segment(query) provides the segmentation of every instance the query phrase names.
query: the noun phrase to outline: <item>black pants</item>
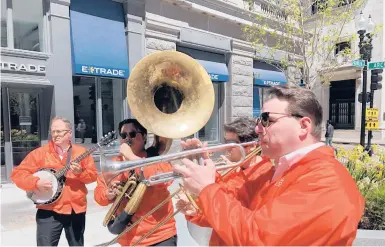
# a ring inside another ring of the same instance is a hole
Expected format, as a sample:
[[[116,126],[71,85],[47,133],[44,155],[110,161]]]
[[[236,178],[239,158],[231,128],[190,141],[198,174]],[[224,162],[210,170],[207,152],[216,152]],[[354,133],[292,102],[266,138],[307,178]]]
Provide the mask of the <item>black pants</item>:
[[[64,228],[66,237],[68,242],[69,246],[84,246],[85,215],[85,213],[76,214],[73,210],[71,215],[59,214],[53,211],[45,210],[38,209],[36,216],[37,230],[37,246],[56,246],[58,245],[63,228]]]
[[[177,246],[177,235],[174,236],[168,239],[161,242],[157,243],[153,245],[150,246]]]

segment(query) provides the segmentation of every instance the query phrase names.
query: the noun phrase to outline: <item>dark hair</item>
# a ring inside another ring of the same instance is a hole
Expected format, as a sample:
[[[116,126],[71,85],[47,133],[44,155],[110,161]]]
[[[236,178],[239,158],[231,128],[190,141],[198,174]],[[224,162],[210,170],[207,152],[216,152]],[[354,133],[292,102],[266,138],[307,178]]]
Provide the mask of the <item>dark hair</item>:
[[[126,119],[122,121],[119,124],[118,128],[119,134],[121,130],[123,126],[123,125],[128,124],[133,124],[136,130],[137,130],[143,133],[144,134],[142,135],[147,134],[147,129],[146,129],[135,119]]]
[[[312,120],[313,128],[312,135],[317,138],[321,138],[322,128],[322,120],[323,116],[322,111],[322,107],[317,99],[315,94],[311,90],[304,88],[296,86],[289,86],[285,85],[281,86],[274,86],[266,89],[265,94],[265,101],[275,98],[289,102],[286,113],[291,114],[295,114],[303,116],[308,117]]]
[[[224,128],[225,132],[230,132],[235,133],[238,137],[241,143],[246,142],[252,141],[257,138],[257,135],[255,131],[256,125],[256,124],[255,120],[246,117],[242,117],[235,120],[229,123],[224,125]]]

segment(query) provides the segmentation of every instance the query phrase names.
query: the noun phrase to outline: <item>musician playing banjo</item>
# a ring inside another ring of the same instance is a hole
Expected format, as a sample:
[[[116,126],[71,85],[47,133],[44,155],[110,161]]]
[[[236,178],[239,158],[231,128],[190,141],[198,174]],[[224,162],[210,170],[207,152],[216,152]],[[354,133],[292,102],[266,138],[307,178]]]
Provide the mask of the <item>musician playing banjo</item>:
[[[65,185],[59,199],[52,204],[44,205],[37,205],[38,210],[36,214],[37,230],[37,246],[57,246],[63,229],[64,228],[66,236],[69,246],[84,246],[85,217],[87,208],[87,189],[85,185],[96,181],[97,171],[92,156],[88,155],[78,163],[72,163],[69,170],[66,175]],[[85,152],[85,148],[79,145],[71,144],[72,132],[72,125],[70,121],[60,117],[56,117],[51,120],[50,131],[52,138],[49,143],[30,152],[20,164],[12,171],[11,178],[16,186],[26,191],[36,191],[45,192],[53,190],[53,183],[49,180],[41,179],[32,175],[41,168],[49,168],[60,169],[64,167],[72,157],[77,157]]]
[[[168,188],[172,182],[166,183],[148,187],[144,193],[137,210],[133,215],[127,214],[124,210],[129,200],[123,199],[120,206],[117,211],[118,216],[113,222],[113,226],[109,225],[109,230],[114,234],[119,234],[132,223],[138,220],[170,195]],[[113,159],[119,161],[126,160],[135,160],[151,156],[145,148],[147,137],[147,130],[135,119],[126,119],[119,123],[119,128],[121,140],[120,156]],[[151,215],[117,240],[123,246],[128,246],[132,245],[142,236],[147,233],[157,225],[160,221],[173,214],[174,210],[171,199]],[[99,175],[97,179],[97,186],[94,191],[94,198],[97,203],[102,206],[106,206],[114,202],[117,191],[115,185],[121,182],[125,182],[131,175],[132,170],[120,173],[108,187],[104,181],[102,175]],[[145,246],[177,246],[177,236],[175,218],[171,219],[145,239],[139,244]],[[161,163],[143,168],[143,176],[148,177],[160,173],[173,171],[169,163]],[[136,169],[133,173],[140,174],[140,170]],[[151,154],[157,156],[153,151]]]

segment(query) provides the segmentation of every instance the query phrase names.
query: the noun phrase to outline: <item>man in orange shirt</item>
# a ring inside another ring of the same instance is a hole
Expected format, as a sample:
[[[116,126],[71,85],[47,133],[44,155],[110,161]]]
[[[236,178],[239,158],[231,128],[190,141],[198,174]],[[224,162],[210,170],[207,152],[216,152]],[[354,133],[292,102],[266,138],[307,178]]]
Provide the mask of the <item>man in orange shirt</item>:
[[[246,187],[246,205],[242,204],[236,197],[230,195],[226,187],[215,182],[215,168],[212,160],[206,160],[205,166],[199,166],[187,159],[182,162],[187,166],[174,166],[174,170],[183,175],[185,188],[192,193],[198,195],[198,205],[206,221],[214,230],[210,245],[214,246],[225,245],[265,245],[269,246],[278,245],[289,245],[293,246],[306,245],[352,245],[356,235],[358,225],[364,210],[364,199],[361,195],[354,180],[345,167],[335,159],[333,149],[324,145],[321,141],[322,125],[322,108],[315,96],[310,90],[298,87],[276,86],[266,90],[266,97],[261,116],[257,121],[256,131],[261,142],[262,153],[275,161],[275,167],[265,172],[255,180],[245,182],[243,187]]]
[[[216,177],[216,183],[222,184],[230,189],[236,190],[240,190],[245,180],[256,179],[252,176],[258,174],[257,170],[268,168],[272,166],[268,158],[255,155],[254,157],[244,163],[239,167],[221,174],[217,172]],[[241,117],[229,123],[224,125],[224,137],[225,143],[237,143],[239,144],[254,141],[258,138],[255,129],[256,125],[253,119],[245,117]],[[198,213],[194,217],[186,216],[188,229],[193,238],[201,245],[208,245],[212,230],[208,224],[204,219],[203,215]],[[193,139],[181,143],[184,149],[189,149],[207,146],[201,143],[198,139]],[[242,157],[239,149],[235,148],[229,151],[229,155],[226,157],[232,162],[238,162]],[[196,213],[194,208],[190,203],[186,204],[184,200],[179,200],[175,207],[178,209],[189,210],[189,215],[193,214],[192,212]],[[255,148],[255,145],[245,146],[245,154],[247,155]],[[242,196],[238,199],[242,201]],[[201,226],[207,228],[196,227]]]
[[[88,156],[82,160],[79,164],[73,163],[66,176],[65,185],[60,198],[52,204],[46,205],[39,205],[36,216],[37,228],[37,246],[57,246],[63,229],[64,228],[67,240],[70,246],[84,246],[85,217],[87,206],[87,189],[85,185],[96,181],[97,171],[92,156]],[[63,168],[66,164],[67,156],[70,151],[72,160],[87,151],[85,148],[79,145],[71,144],[72,132],[72,125],[67,119],[56,117],[51,121],[50,128],[52,139],[49,143],[30,152],[21,163],[21,164],[12,171],[11,178],[15,185],[23,190],[28,191],[38,190],[40,191],[49,190],[53,187],[51,181],[40,179],[32,174],[42,168],[53,168],[57,170]]]
[[[147,138],[147,130],[135,119],[127,119],[118,124],[121,138],[120,157],[114,158],[117,160],[135,160],[148,157],[147,151],[145,150],[145,146]],[[114,220],[119,220],[118,224],[111,225],[109,229],[114,235],[123,232],[122,223],[126,226],[138,220],[170,195],[168,188],[172,182],[147,187],[142,200],[134,215],[129,215],[123,211],[128,201],[123,199],[117,213],[118,217]],[[162,220],[174,213],[174,209],[171,200],[148,217],[119,239],[118,242],[123,246],[127,246],[132,245],[144,235],[154,228]],[[171,218],[167,223],[160,227],[139,244],[146,246],[177,246],[177,236],[175,219]],[[113,187],[118,183],[126,181],[130,175],[131,171],[126,171],[118,175],[108,187],[100,174],[97,179],[97,186],[94,192],[94,198],[97,203],[102,206],[106,206],[114,202],[116,195],[116,189]],[[145,178],[159,173],[163,173],[172,171],[170,163],[161,163],[143,168],[143,174]],[[136,169],[135,173],[140,175],[140,169]],[[129,146],[127,142],[131,143]]]

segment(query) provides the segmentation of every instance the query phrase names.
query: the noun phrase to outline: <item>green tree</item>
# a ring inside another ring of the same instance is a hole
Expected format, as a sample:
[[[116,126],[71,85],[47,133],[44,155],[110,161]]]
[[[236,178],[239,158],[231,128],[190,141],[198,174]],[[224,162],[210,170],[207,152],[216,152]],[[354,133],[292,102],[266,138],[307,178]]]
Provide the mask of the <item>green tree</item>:
[[[268,62],[278,60],[273,58],[277,50],[282,51],[285,55],[279,58],[283,70],[287,75],[289,82],[298,84],[301,79],[307,88],[313,88],[318,80],[324,83],[329,83],[338,67],[343,63],[359,57],[358,47],[354,53],[348,46],[338,52],[338,56],[334,56],[337,48],[336,44],[343,42],[353,45],[358,36],[355,31],[353,35],[346,32],[346,28],[349,24],[354,26],[354,21],[360,10],[365,4],[367,0],[281,0],[279,1],[270,1],[268,13],[269,12],[279,18],[267,18],[260,14],[249,14],[253,24],[244,26],[243,30],[247,40],[253,44],[257,51],[257,56],[262,57]],[[254,13],[254,0],[244,0],[250,13]],[[293,71],[289,71],[290,66],[296,68]],[[265,46],[272,48],[266,52]]]

